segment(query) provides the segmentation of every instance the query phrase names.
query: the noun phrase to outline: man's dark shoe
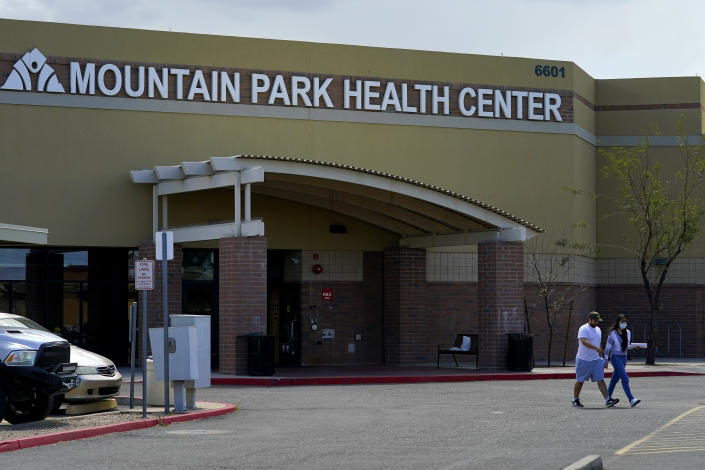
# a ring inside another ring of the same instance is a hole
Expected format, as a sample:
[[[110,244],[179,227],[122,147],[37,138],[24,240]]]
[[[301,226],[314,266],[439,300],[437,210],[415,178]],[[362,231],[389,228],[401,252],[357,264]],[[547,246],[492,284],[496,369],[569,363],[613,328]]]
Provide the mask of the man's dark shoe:
[[[573,407],[583,408],[583,406],[579,399],[573,399],[571,403]]]
[[[610,398],[606,400],[605,405],[608,408],[612,407],[619,402],[619,399],[613,398],[610,397]]]

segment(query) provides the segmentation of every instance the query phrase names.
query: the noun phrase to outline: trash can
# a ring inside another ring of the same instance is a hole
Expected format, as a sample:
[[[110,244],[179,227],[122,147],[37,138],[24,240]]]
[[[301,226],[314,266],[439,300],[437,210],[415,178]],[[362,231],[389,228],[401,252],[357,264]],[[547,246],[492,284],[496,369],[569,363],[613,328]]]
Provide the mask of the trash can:
[[[145,372],[147,380],[147,405],[152,406],[164,406],[165,402],[164,403],[165,394],[163,381],[157,381],[155,372],[153,359],[149,358],[146,361],[146,365]],[[173,392],[173,381],[170,379],[169,390],[169,401],[173,404],[174,393]]]
[[[531,371],[533,367],[533,335],[521,333],[512,333],[508,335],[507,364],[507,369],[511,371]]]
[[[247,339],[248,351],[247,355],[248,359],[248,372],[250,376],[270,376],[274,374],[274,336],[262,335],[254,335],[246,335]]]

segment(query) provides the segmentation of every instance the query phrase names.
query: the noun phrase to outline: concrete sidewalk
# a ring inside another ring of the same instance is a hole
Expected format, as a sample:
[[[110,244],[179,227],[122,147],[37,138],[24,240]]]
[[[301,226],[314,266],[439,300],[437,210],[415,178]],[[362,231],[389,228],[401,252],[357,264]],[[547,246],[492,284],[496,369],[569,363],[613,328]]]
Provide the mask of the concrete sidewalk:
[[[574,362],[567,362],[565,368],[561,365],[549,367],[544,363],[538,363],[530,372],[518,371],[476,371],[474,362],[461,363],[461,367],[456,367],[453,361],[442,363],[440,368],[433,364],[407,366],[389,365],[360,365],[276,367],[273,376],[256,376],[224,374],[212,372],[212,385],[278,386],[401,383],[446,382],[503,380],[525,380],[574,379]],[[634,377],[645,377],[705,374],[705,359],[659,358],[656,365],[646,366],[641,358],[628,362],[627,372]],[[129,383],[130,369],[121,368],[124,379]],[[141,370],[136,372],[136,382],[141,382]],[[606,372],[607,377],[611,376],[612,366]]]

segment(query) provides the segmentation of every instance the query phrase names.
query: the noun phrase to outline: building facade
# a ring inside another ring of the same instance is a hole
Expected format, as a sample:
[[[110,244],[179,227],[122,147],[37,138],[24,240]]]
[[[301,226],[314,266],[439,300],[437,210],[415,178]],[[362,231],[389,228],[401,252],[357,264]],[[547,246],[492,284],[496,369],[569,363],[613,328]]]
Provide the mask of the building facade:
[[[138,257],[154,258],[154,231],[174,231],[175,259],[169,263],[169,313],[211,314],[214,362],[222,372],[242,372],[245,363],[244,334],[263,333],[275,336],[276,362],[282,365],[412,363],[433,363],[437,344],[451,342],[457,332],[479,332],[482,368],[503,368],[507,333],[534,332],[537,360],[547,360],[548,335],[533,266],[552,266],[556,255],[551,242],[564,238],[599,247],[599,252],[561,254],[559,290],[574,302],[556,317],[551,357],[555,361],[575,354],[575,334],[587,311],[598,309],[609,321],[619,312],[629,315],[636,339],[644,336],[648,311],[634,258],[613,247],[631,227],[610,205],[589,195],[614,192],[613,182],[600,176],[602,147],[638,145],[652,123],[662,131],[653,148],[666,169],[678,168],[677,123],[681,115],[688,134],[698,137],[703,133],[703,81],[698,77],[597,80],[570,62],[199,35],[7,20],[0,20],[0,130],[2,138],[0,229],[0,309],[26,315],[119,362],[127,361],[128,304],[135,299],[133,265]],[[704,257],[699,246],[686,252],[673,268],[664,294],[658,354],[688,357],[705,356]],[[150,324],[161,325],[161,289],[154,290],[149,298]],[[47,228],[39,244],[33,227]],[[574,196],[564,188],[582,189]]]

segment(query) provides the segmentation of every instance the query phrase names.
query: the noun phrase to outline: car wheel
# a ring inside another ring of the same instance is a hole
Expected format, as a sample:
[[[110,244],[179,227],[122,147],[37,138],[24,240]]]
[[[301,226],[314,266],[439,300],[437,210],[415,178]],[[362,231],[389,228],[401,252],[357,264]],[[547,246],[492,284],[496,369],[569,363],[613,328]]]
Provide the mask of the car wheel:
[[[27,403],[23,403],[21,407],[17,408],[11,404],[6,407],[5,416],[5,420],[12,424],[19,424],[34,421],[43,420],[50,412],[53,407],[54,401],[52,395],[38,394],[36,399],[34,401]]]
[[[0,423],[5,417],[7,407],[8,399],[3,390],[1,386],[0,387]]]

